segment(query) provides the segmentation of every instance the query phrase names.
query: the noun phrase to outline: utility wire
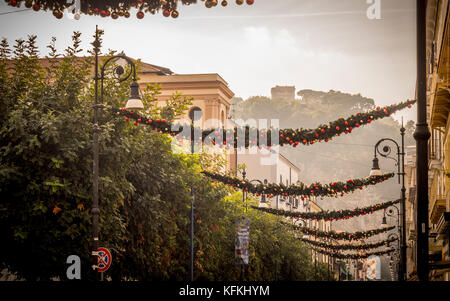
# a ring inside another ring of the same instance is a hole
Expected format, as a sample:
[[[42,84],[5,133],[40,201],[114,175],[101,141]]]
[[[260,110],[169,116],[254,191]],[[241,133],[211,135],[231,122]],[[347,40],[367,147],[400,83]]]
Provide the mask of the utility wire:
[[[8,14],[21,12],[25,11],[29,11],[29,9],[21,9],[23,10],[19,10],[7,12],[0,13],[0,15],[4,15]]]

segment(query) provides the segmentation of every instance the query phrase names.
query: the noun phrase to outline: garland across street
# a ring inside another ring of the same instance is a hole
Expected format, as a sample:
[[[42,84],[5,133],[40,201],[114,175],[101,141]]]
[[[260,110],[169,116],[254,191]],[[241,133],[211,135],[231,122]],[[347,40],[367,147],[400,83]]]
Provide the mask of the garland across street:
[[[317,142],[329,142],[333,137],[351,133],[354,129],[366,124],[370,123],[374,120],[385,118],[396,112],[414,104],[417,100],[407,100],[407,101],[380,108],[364,113],[357,113],[346,119],[342,118],[331,122],[328,125],[324,124],[315,129],[262,129],[246,127],[236,127],[233,129],[220,128],[216,129],[207,129],[203,130],[197,127],[194,128],[192,137],[190,126],[184,126],[180,124],[173,124],[163,119],[151,119],[141,116],[136,113],[125,109],[111,108],[111,112],[124,117],[128,121],[133,121],[134,125],[140,124],[149,126],[154,130],[174,136],[179,139],[183,139],[194,140],[195,143],[207,143],[220,146],[230,146],[234,148],[249,147],[254,146],[265,147],[290,145],[295,147],[300,144],[307,145],[311,145]]]
[[[393,248],[382,251],[373,252],[360,254],[344,254],[337,252],[329,252],[324,250],[313,248],[312,249],[319,253],[340,259],[363,259],[367,258],[371,256],[378,256],[387,254],[391,253],[395,251]]]
[[[265,194],[270,198],[276,195],[289,196],[302,196],[302,200],[304,197],[317,196],[326,196],[330,197],[335,196],[340,193],[342,196],[347,193],[353,192],[358,189],[362,190],[364,186],[375,185],[394,177],[394,173],[390,173],[380,176],[373,176],[368,178],[358,179],[350,179],[345,182],[335,182],[327,184],[314,183],[308,186],[303,183],[295,185],[290,185],[286,186],[282,184],[275,184],[271,183],[267,184],[254,184],[246,180],[204,171],[202,173],[206,176],[212,179],[233,187],[237,189],[243,189],[248,192],[258,195]]]
[[[288,223],[282,222],[283,224],[288,225],[292,227],[297,230],[301,231],[305,235],[312,236],[320,238],[326,238],[338,240],[343,240],[352,241],[357,240],[364,239],[383,233],[387,232],[396,228],[396,226],[392,226],[379,229],[373,229],[365,231],[359,231],[351,233],[352,232],[336,232],[332,230],[327,232],[300,226],[294,225]]]
[[[383,246],[387,245],[399,239],[396,237],[394,237],[389,239],[374,243],[370,243],[358,245],[352,244],[331,244],[325,243],[318,241],[313,241],[308,239],[302,238],[300,240],[308,244],[313,246],[335,251],[340,250],[356,250],[361,251],[359,250],[375,249],[382,246]]]
[[[275,215],[287,217],[304,219],[313,220],[323,220],[327,221],[340,220],[346,220],[353,217],[357,217],[363,215],[371,214],[375,212],[389,207],[401,201],[399,198],[398,200],[385,202],[378,204],[362,208],[332,211],[312,212],[296,212],[281,210],[270,208],[265,208],[261,207],[251,206],[251,208]]]

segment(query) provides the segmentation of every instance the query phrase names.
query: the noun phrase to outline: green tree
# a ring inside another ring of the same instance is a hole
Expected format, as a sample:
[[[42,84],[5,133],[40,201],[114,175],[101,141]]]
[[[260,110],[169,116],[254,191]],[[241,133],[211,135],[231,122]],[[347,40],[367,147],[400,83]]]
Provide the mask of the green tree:
[[[64,281],[67,267],[66,258],[74,253],[82,258],[82,280],[92,276],[90,265],[92,171],[92,122],[94,91],[92,71],[93,57],[80,58],[80,33],[73,34],[73,44],[60,56],[55,49],[55,38],[49,45],[50,52],[44,65],[38,58],[35,35],[25,40],[17,40],[11,51],[6,40],[0,43],[0,104],[3,117],[0,122],[0,225],[4,247],[0,251],[0,269],[6,268],[20,277],[31,280],[44,280],[57,276]],[[108,110],[104,110],[100,115],[100,237],[101,245],[112,250],[114,261],[108,273],[114,279],[143,280],[187,280],[189,275],[190,247],[190,188],[193,183],[195,195],[195,278],[201,280],[238,280],[241,272],[234,264],[234,222],[245,213],[241,195],[220,184],[212,183],[198,172],[205,168],[222,168],[223,158],[219,155],[175,153],[172,149],[171,137],[150,130],[144,126],[136,126]],[[279,279],[311,280],[311,262],[306,248],[285,228],[274,217],[249,209],[246,216],[251,219],[250,267],[244,276],[244,280],[273,280],[275,261],[279,260]],[[158,86],[148,86],[143,93],[143,100],[147,109],[141,113],[147,117],[175,119],[183,113],[193,100],[176,92],[162,108],[157,105]],[[123,106],[128,98],[130,80],[119,83],[109,77],[105,82],[105,105],[113,107]],[[112,66],[107,71],[108,77],[113,70]]]

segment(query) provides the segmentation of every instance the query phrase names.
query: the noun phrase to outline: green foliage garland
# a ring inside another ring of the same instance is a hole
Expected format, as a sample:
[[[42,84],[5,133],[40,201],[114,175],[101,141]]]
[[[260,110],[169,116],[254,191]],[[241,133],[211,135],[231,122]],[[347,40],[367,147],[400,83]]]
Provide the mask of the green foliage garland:
[[[79,9],[82,14],[93,15],[98,15],[102,17],[110,17],[114,19],[121,17],[129,18],[131,9],[137,9],[136,17],[141,20],[145,13],[157,14],[155,13],[162,10],[162,16],[176,18],[180,15],[177,9],[179,3],[186,5],[197,4],[197,0],[110,0],[81,0]],[[20,8],[23,3],[26,8],[31,8],[35,11],[45,10],[49,10],[53,11],[53,15],[58,19],[62,18],[64,9],[73,9],[72,1],[62,0],[4,0],[11,6]],[[204,2],[206,7],[209,8],[217,6],[219,0],[206,0]],[[221,0],[221,6],[227,6],[227,1]],[[247,0],[246,3],[251,6],[255,0]],[[235,2],[239,5],[243,4],[243,0],[238,0]]]
[[[396,237],[394,237],[389,239],[374,243],[369,243],[360,245],[348,244],[343,244],[339,245],[333,244],[329,244],[318,241],[314,241],[307,239],[303,238],[299,239],[303,242],[313,246],[327,249],[335,251],[338,250],[358,250],[358,251],[362,250],[373,249],[377,248],[381,246],[387,245],[399,239]]]
[[[344,254],[337,252],[327,252],[327,251],[315,248],[311,248],[314,250],[319,253],[340,259],[363,259],[367,258],[371,256],[378,256],[387,254],[391,253],[395,251],[393,248],[382,251],[373,252],[360,254]]]
[[[400,198],[399,200],[386,202],[362,208],[358,208],[351,210],[326,211],[318,212],[296,212],[281,210],[270,208],[264,208],[262,207],[250,206],[254,209],[262,211],[268,213],[281,216],[313,220],[323,220],[327,221],[340,220],[345,220],[353,217],[357,217],[363,215],[371,214],[375,212],[389,207],[395,204],[401,202]]]
[[[304,197],[317,196],[337,196],[338,192],[342,196],[346,193],[353,192],[358,189],[362,190],[364,187],[377,184],[387,180],[393,177],[395,173],[390,173],[380,176],[373,176],[368,178],[358,179],[350,179],[345,182],[333,182],[328,184],[314,183],[308,186],[303,183],[289,185],[269,183],[270,184],[254,184],[249,181],[216,173],[213,173],[206,171],[201,172],[206,176],[212,179],[233,187],[237,189],[244,189],[245,191],[259,195],[264,194],[270,197],[277,195],[288,196],[302,196],[302,200]]]
[[[326,238],[338,240],[346,240],[350,241],[364,239],[383,233],[387,232],[396,228],[395,226],[392,226],[379,229],[373,229],[365,231],[359,231],[351,233],[352,232],[340,232],[338,233],[332,230],[333,231],[326,232],[306,227],[303,227],[286,223],[283,223],[292,227],[296,230],[300,231],[306,235],[314,236],[320,238]]]
[[[311,145],[317,142],[329,142],[333,137],[351,133],[353,129],[372,122],[374,120],[385,118],[396,112],[414,104],[416,100],[407,100],[407,101],[377,109],[364,113],[357,113],[346,119],[342,118],[331,122],[327,125],[321,125],[315,129],[260,129],[247,127],[236,127],[232,129],[218,128],[220,129],[207,129],[203,130],[197,127],[193,129],[193,139],[195,143],[207,143],[220,146],[231,146],[236,148],[256,146],[269,148],[276,145],[284,146],[289,145],[296,147],[300,144],[307,145]],[[127,121],[132,119],[135,125],[141,124],[150,125],[154,130],[172,135],[179,139],[186,139],[191,140],[192,132],[189,126],[176,125],[164,120],[155,120],[143,117],[136,113],[125,109],[112,108],[111,110],[117,114],[125,117]]]

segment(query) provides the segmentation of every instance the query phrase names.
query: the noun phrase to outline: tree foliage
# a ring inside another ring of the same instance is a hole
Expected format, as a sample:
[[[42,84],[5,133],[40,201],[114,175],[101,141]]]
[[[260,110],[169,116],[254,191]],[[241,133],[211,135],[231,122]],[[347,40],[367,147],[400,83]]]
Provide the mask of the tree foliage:
[[[11,49],[5,38],[0,45],[0,106],[2,114],[0,121],[0,221],[3,242],[0,252],[0,269],[6,268],[19,277],[31,280],[53,278],[66,279],[66,258],[73,254],[80,256],[82,263],[82,279],[87,279],[93,275],[90,268],[92,169],[92,143],[94,88],[92,71],[93,57],[80,58],[80,34],[76,32],[72,37],[73,42],[62,55],[56,52],[55,39],[49,44],[49,54],[44,61],[39,59],[36,44],[36,36],[29,36],[27,40],[17,40]],[[190,249],[190,189],[193,184],[195,199],[195,278],[203,280],[238,280],[240,271],[234,264],[234,222],[245,213],[241,195],[220,184],[214,184],[202,176],[200,171],[222,161],[210,154],[190,155],[173,151],[170,137],[132,124],[106,110],[99,117],[100,128],[100,245],[112,250],[113,262],[108,274],[114,279],[143,280],[187,280],[189,273]],[[273,280],[275,260],[279,260],[279,279],[310,280],[312,267],[307,249],[274,217],[249,209],[246,216],[251,219],[250,265],[243,278],[247,280]],[[159,92],[159,86],[148,86],[143,93],[143,100],[147,110],[142,113],[148,117],[174,119],[183,114],[193,99],[175,93],[162,108],[156,105],[156,96]],[[104,98],[106,105],[119,107],[127,102],[130,80],[118,84],[114,79],[106,79]],[[111,75],[112,69],[107,71],[107,76]]]

